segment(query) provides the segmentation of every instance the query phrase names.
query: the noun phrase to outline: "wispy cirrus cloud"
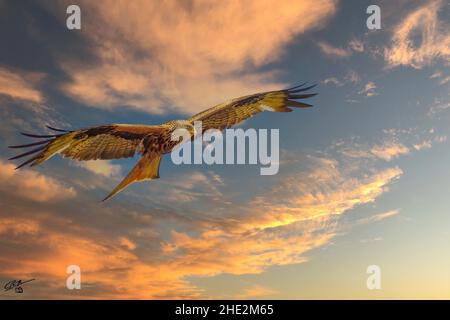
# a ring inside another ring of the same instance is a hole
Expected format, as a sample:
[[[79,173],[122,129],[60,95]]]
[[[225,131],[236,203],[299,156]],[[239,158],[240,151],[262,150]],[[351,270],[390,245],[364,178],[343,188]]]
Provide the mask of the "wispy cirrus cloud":
[[[278,293],[277,291],[260,285],[255,285],[247,287],[243,291],[243,292],[237,294],[232,298],[237,299],[263,299],[264,297],[268,297],[273,296],[273,295]]]
[[[339,47],[335,47],[328,43],[323,41],[322,41],[318,43],[318,45],[321,51],[326,55],[331,57],[342,58],[346,58],[351,56],[353,52],[349,49]]]
[[[356,221],[356,224],[367,224],[369,223],[381,221],[385,219],[390,218],[399,214],[400,213],[400,209],[394,209],[392,210],[391,210],[373,215],[365,218],[360,219]]]
[[[411,150],[400,142],[395,142],[391,141],[385,143],[381,145],[376,145],[371,148],[370,153],[377,157],[387,161],[389,161],[402,155],[408,154]]]
[[[364,42],[356,38],[349,41],[347,47],[337,47],[327,42],[323,41],[318,42],[318,46],[323,54],[330,57],[335,58],[346,58],[350,57],[354,53],[360,53],[364,52],[365,47]]]
[[[348,84],[355,84],[360,82],[361,78],[357,72],[353,70],[351,70],[343,77],[339,77],[341,78],[335,77],[331,77],[327,78],[322,81],[325,85],[333,85],[339,87],[341,87]]]
[[[348,141],[338,141],[333,148],[339,153],[350,159],[357,159],[361,160],[365,159],[374,160],[383,160],[389,162],[402,156],[410,154],[414,152],[432,148],[434,144],[444,143],[448,138],[444,135],[437,134],[434,129],[428,130],[428,132],[419,134],[411,129],[404,130],[390,129],[384,130],[381,140],[373,144],[360,142],[358,136]]]
[[[436,0],[426,2],[426,3],[418,7],[408,15],[394,28],[390,46],[384,49],[384,57],[389,67],[394,67],[402,65],[410,66],[419,69],[426,65],[429,65],[440,59],[449,62],[450,60],[450,26],[444,21],[440,19],[439,14],[441,10],[448,4],[444,1]]]
[[[438,79],[440,85],[443,85],[449,82],[450,82],[450,76],[447,76],[443,74],[444,73],[440,71],[436,71],[436,72],[432,74],[429,78],[432,79]]]
[[[368,82],[367,82],[363,89],[360,92],[359,90],[359,94],[361,94],[367,97],[371,97],[377,95],[376,88],[377,90],[377,86],[375,82],[371,81],[370,81]]]
[[[39,89],[39,85],[41,81],[45,78],[45,74],[36,72],[26,72],[18,70],[15,70],[1,66],[0,67],[0,95],[5,95],[10,97],[14,99],[26,100],[35,103],[41,103],[44,101],[44,97],[42,93]]]
[[[358,39],[352,39],[349,43],[349,47],[354,51],[360,53],[364,52],[365,48],[364,42]]]

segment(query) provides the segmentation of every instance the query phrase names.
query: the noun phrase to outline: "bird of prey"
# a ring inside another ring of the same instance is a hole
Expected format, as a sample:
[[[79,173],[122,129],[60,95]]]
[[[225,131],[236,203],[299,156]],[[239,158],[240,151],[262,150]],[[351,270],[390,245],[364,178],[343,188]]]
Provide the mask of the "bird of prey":
[[[135,166],[120,183],[104,200],[111,198],[130,184],[137,181],[159,178],[159,168],[161,157],[165,154],[170,153],[180,141],[172,141],[171,136],[173,131],[180,128],[185,129],[190,133],[191,138],[195,138],[194,121],[202,121],[202,131],[213,129],[223,130],[237,124],[250,117],[265,110],[276,112],[291,112],[290,107],[308,108],[312,105],[299,101],[317,95],[313,93],[303,93],[316,85],[305,87],[305,83],[288,89],[259,93],[233,99],[215,106],[199,113],[187,120],[172,120],[159,125],[144,125],[118,124],[104,125],[72,131],[62,130],[47,126],[51,130],[56,133],[49,135],[38,135],[26,133],[20,133],[28,137],[43,139],[37,142],[22,145],[10,146],[10,148],[26,148],[36,146],[38,147],[9,159],[13,160],[27,156],[32,156],[17,167],[18,169],[26,165],[34,166],[42,163],[58,153],[65,157],[80,160],[115,159],[132,157],[137,153],[141,154],[141,158]]]

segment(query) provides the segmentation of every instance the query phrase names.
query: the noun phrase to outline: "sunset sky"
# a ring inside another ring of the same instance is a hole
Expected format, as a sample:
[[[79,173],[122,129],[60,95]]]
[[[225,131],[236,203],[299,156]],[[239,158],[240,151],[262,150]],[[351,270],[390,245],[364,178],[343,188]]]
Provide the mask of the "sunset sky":
[[[414,1],[308,0],[298,1],[222,1],[202,0],[180,1],[62,1],[0,0],[0,220],[0,286],[12,279],[37,279],[24,286],[24,294],[1,291],[0,298],[89,299],[320,299],[450,298],[450,89],[450,3],[444,0]],[[183,119],[228,99],[262,91],[284,89],[306,81],[317,84],[318,96],[309,100],[315,107],[286,114],[265,112],[242,123],[241,128],[275,128],[280,130],[280,170],[276,176],[260,176],[259,165],[174,165],[167,156],[162,160],[159,180],[134,184],[109,202],[100,202],[133,166],[137,159],[78,162],[57,156],[37,167],[15,171],[16,162],[6,160],[17,153],[6,146],[29,142],[19,131],[48,134],[45,124],[69,130],[110,123],[156,124],[173,119]],[[77,3],[82,11],[81,30],[66,29],[67,5]],[[75,264],[81,267],[82,290],[66,289],[67,266]],[[373,3],[381,7],[381,30],[368,30],[366,8]],[[382,290],[368,290],[366,268],[371,265],[380,266]]]

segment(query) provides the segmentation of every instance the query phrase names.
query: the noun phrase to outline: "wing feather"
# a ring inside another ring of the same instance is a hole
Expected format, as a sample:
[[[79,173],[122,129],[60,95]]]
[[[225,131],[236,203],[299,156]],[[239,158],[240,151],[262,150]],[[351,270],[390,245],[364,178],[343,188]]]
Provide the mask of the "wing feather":
[[[306,99],[314,96],[317,94],[296,94],[313,88],[315,85],[304,87],[305,84],[303,84],[289,89],[259,93],[242,97],[220,104],[195,115],[189,120],[192,124],[196,121],[202,121],[202,125],[203,131],[210,129],[216,129],[221,130],[232,127],[250,117],[265,110],[276,112],[291,112],[290,107],[296,107],[305,108],[313,106],[296,100],[301,99]]]
[[[31,163],[31,166],[39,164],[45,161],[55,154],[60,152],[62,156],[78,160],[115,159],[132,157],[137,153],[142,153],[146,151],[144,139],[153,136],[159,137],[166,129],[162,126],[130,125],[107,125],[72,131],[59,135],[54,135],[52,139],[42,141],[42,143],[35,143],[17,146],[11,146],[11,148],[24,148],[36,145],[42,145],[41,147],[14,157],[10,160],[33,154],[33,157],[18,167]],[[48,138],[48,135],[42,136],[26,134],[35,138]]]

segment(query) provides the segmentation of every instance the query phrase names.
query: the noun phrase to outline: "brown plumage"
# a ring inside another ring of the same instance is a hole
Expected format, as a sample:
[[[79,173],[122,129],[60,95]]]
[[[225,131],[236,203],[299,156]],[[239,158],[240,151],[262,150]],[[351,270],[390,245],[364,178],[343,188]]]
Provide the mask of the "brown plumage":
[[[141,159],[124,179],[104,200],[108,199],[133,182],[159,178],[159,168],[161,156],[171,151],[180,141],[171,141],[171,135],[174,130],[182,128],[188,130],[193,138],[194,134],[194,122],[202,120],[202,130],[215,129],[222,130],[233,126],[256,114],[265,110],[276,112],[292,112],[291,107],[307,108],[312,106],[299,101],[313,96],[316,94],[298,94],[314,87],[310,86],[305,88],[303,84],[286,90],[272,91],[245,96],[220,104],[195,115],[188,120],[174,120],[158,125],[135,125],[119,124],[105,125],[73,131],[67,131],[51,127],[47,128],[57,133],[50,135],[21,134],[34,138],[40,138],[45,140],[32,143],[9,147],[13,148],[22,148],[37,147],[32,150],[11,158],[13,160],[33,155],[15,169],[18,169],[28,164],[32,166],[38,165],[58,153],[65,157],[77,160],[117,159],[132,157],[137,153],[142,155]]]

